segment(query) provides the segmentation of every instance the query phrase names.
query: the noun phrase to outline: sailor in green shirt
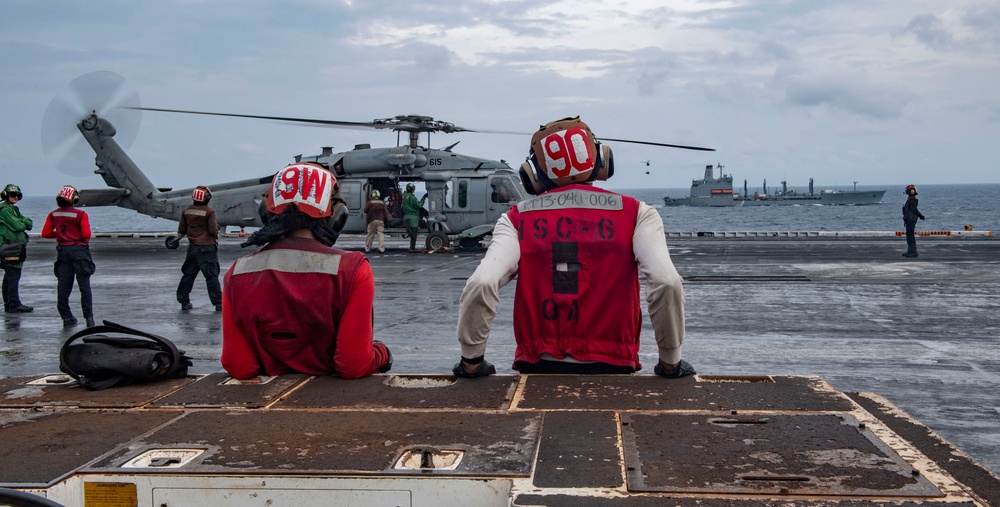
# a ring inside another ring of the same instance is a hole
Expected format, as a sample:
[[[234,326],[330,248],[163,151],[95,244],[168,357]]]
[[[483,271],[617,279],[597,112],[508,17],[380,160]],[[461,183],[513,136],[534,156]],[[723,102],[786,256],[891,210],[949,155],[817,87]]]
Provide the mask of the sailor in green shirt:
[[[5,312],[10,313],[27,313],[33,311],[33,307],[22,304],[19,298],[19,283],[28,240],[27,231],[32,229],[32,219],[21,214],[16,204],[20,201],[23,195],[19,186],[12,184],[7,184],[0,193],[0,239],[3,244],[20,244],[20,252],[16,255],[5,256],[0,259],[4,272],[2,287],[2,293]]]
[[[414,196],[415,186],[413,183],[407,183],[403,197],[403,221],[410,240],[410,251],[413,252],[417,251],[416,244],[420,218],[420,212],[427,197],[426,192],[419,200]]]

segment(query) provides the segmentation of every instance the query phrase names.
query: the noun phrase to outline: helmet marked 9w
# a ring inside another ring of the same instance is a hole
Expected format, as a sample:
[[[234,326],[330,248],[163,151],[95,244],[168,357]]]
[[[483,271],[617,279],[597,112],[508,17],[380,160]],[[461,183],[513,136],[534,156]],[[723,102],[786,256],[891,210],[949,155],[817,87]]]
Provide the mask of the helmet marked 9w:
[[[57,199],[61,199],[72,205],[76,205],[80,199],[79,193],[75,187],[67,185],[60,189],[57,195]]]
[[[521,165],[520,175],[525,189],[533,195],[561,186],[598,180],[605,180],[613,175],[613,165],[610,147],[604,147],[597,141],[589,127],[578,116],[559,120],[540,126],[539,130],[532,136],[529,154],[525,163]]]
[[[322,218],[332,215],[332,197],[337,181],[333,173],[314,163],[295,163],[288,166],[279,171],[274,177],[267,198],[266,207],[267,211],[273,214],[281,214],[293,205],[299,210],[313,218]]]

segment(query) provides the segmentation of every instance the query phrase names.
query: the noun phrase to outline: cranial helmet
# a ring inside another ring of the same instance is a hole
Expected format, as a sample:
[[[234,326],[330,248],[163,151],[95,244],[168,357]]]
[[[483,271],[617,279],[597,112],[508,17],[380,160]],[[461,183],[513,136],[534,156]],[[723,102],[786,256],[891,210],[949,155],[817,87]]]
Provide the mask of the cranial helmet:
[[[372,190],[371,193],[371,197],[374,199],[379,199],[380,197],[380,192],[377,190]]]
[[[908,195],[917,195],[917,189],[914,184],[910,184],[905,187],[905,193]]]
[[[198,186],[193,189],[192,194],[192,198],[195,203],[203,205],[208,204],[211,198],[211,192],[208,186]]]
[[[276,215],[280,214],[291,208],[297,209],[313,218],[322,218],[332,215],[332,196],[337,185],[337,181],[334,174],[315,163],[297,163],[291,164],[279,171],[274,177],[267,197],[266,206],[267,211]]]
[[[335,176],[328,170],[315,163],[296,163],[285,167],[276,174],[262,204],[263,209],[260,213],[263,227],[251,235],[241,246],[264,245],[296,230],[309,229],[319,241],[328,246],[332,246],[336,241],[348,218],[346,202],[340,194]]]
[[[539,130],[532,136],[529,154],[519,171],[523,185],[530,194],[535,195],[560,186],[597,180],[606,180],[614,174],[613,158],[610,147],[603,146],[597,141],[589,127],[578,116],[555,121],[540,126]]]
[[[405,187],[406,191],[409,192],[413,192],[415,189],[415,185],[412,183],[407,183]]]
[[[23,195],[18,185],[12,184],[7,184],[0,193],[0,200],[7,200],[11,196],[15,196],[19,199],[23,198]]]
[[[58,192],[57,197],[57,204],[61,198],[61,200],[71,205],[76,205],[79,201],[80,198],[78,190],[72,186],[66,185]]]

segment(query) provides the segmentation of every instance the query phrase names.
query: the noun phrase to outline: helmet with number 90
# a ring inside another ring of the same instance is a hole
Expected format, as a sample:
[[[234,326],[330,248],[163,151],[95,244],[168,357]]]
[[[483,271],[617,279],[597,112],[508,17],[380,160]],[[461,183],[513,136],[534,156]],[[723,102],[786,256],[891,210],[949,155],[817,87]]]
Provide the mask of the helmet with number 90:
[[[531,194],[535,195],[554,188],[575,183],[584,183],[596,180],[606,180],[612,176],[614,171],[613,159],[610,147],[603,146],[596,139],[589,127],[578,116],[554,121],[541,126],[531,139],[530,150],[527,160],[523,163],[519,172],[525,189]]]

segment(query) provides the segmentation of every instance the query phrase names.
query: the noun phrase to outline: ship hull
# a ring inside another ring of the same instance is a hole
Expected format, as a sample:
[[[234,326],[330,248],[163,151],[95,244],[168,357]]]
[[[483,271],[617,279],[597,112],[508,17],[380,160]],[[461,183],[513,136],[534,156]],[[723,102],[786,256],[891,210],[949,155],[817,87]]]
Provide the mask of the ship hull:
[[[791,205],[863,205],[880,204],[886,191],[881,189],[874,191],[830,191],[812,195],[772,196],[746,199],[742,200],[744,206]]]

